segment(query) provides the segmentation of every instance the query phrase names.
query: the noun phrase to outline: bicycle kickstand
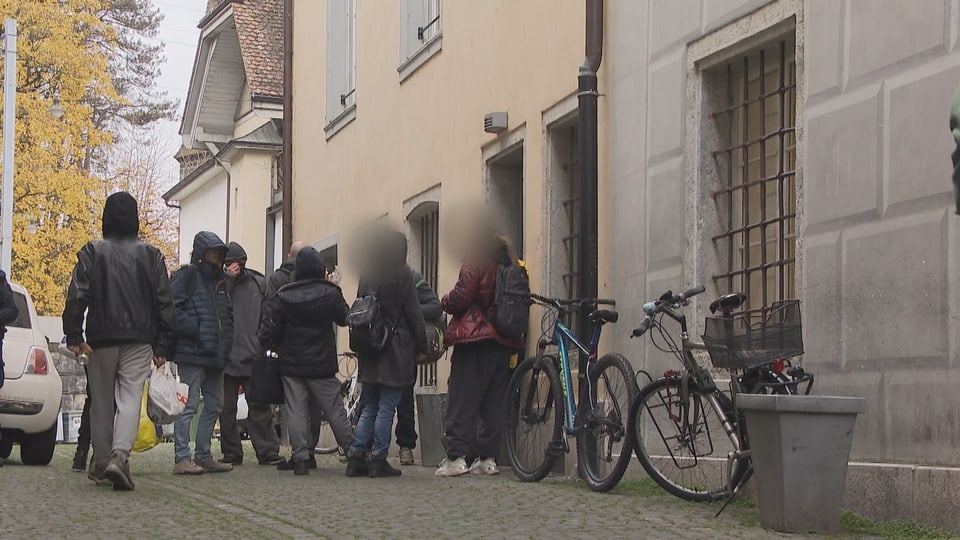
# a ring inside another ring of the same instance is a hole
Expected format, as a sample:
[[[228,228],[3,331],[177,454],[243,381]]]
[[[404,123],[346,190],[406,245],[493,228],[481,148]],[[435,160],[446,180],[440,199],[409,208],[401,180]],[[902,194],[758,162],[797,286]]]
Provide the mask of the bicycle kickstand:
[[[736,497],[739,493],[740,490],[752,476],[754,470],[751,462],[748,466],[748,468],[743,477],[743,478],[735,488],[730,490],[730,494],[722,506],[714,516],[715,519],[719,517],[727,507]]]

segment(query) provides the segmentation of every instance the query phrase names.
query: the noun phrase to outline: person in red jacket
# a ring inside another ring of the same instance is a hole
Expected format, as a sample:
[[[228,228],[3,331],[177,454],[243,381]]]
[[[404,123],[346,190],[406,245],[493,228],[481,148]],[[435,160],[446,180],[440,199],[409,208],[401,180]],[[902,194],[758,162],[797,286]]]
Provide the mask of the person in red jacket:
[[[462,265],[457,284],[442,300],[443,309],[453,316],[444,339],[453,349],[448,387],[449,398],[445,424],[446,437],[448,441],[447,456],[435,473],[439,476],[458,476],[468,473],[495,475],[499,473],[496,461],[499,450],[504,417],[507,387],[510,375],[510,357],[523,346],[522,342],[500,336],[490,321],[494,300],[498,265],[509,265],[515,262],[506,239],[498,235],[484,234],[474,254]]]

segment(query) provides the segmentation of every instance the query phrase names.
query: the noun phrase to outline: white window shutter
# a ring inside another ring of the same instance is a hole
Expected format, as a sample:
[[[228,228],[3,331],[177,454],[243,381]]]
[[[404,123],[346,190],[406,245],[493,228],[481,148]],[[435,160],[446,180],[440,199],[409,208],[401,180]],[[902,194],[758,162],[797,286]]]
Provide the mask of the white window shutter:
[[[341,102],[341,95],[346,93],[346,83],[344,79],[347,47],[347,31],[344,15],[351,0],[327,0],[326,96],[326,116],[327,122],[334,120],[345,109]]]
[[[433,0],[401,0],[401,38],[400,61],[401,64],[412,56],[421,47],[423,43],[418,37],[418,29],[427,23],[427,2]]]

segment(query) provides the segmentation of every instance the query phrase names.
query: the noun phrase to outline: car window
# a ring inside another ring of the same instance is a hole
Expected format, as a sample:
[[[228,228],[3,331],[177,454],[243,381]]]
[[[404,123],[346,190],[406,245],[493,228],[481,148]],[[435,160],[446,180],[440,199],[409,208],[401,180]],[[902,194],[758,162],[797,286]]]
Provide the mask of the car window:
[[[15,303],[18,310],[18,317],[14,322],[8,325],[8,327],[13,327],[30,329],[31,327],[30,315],[26,298],[23,294],[16,292],[13,293]]]

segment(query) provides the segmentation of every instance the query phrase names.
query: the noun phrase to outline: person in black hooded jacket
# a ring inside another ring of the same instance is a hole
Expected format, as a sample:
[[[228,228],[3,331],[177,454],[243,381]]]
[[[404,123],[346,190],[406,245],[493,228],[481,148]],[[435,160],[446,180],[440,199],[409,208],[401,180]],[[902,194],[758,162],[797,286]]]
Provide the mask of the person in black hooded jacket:
[[[205,472],[226,472],[232,470],[232,465],[214,460],[211,454],[211,441],[215,425],[222,409],[224,373],[233,344],[232,304],[227,289],[226,276],[223,269],[227,248],[223,241],[213,232],[201,231],[195,235],[190,264],[177,271],[171,281],[180,337],[176,350],[176,360],[181,381],[189,386],[188,400],[185,409],[175,423],[174,431],[175,447],[175,474],[201,474]],[[204,400],[197,427],[194,460],[190,454],[190,430],[192,419],[198,408],[201,392]]]
[[[353,431],[347,418],[339,394],[341,384],[336,375],[338,371],[338,359],[333,325],[345,326],[348,309],[340,288],[326,279],[326,267],[321,255],[313,247],[304,247],[297,255],[293,282],[281,288],[265,311],[271,315],[262,322],[259,336],[263,347],[279,353],[278,367],[283,380],[285,407],[284,412],[293,449],[292,466],[278,465],[281,470],[293,469],[296,475],[307,475],[315,443],[311,428],[310,403],[321,411],[330,424],[339,445],[346,448],[353,440]]]
[[[134,486],[129,470],[128,458],[137,435],[143,386],[150,373],[150,359],[159,366],[172,356],[177,342],[176,317],[165,261],[159,250],[140,241],[137,202],[128,192],[118,192],[107,198],[102,217],[103,239],[87,243],[79,252],[69,288],[62,319],[67,345],[76,354],[85,353],[91,356],[87,369],[91,403],[90,411],[94,454],[88,476],[98,484],[112,482],[116,490],[133,490]],[[85,313],[87,326],[85,338],[83,325]]]

